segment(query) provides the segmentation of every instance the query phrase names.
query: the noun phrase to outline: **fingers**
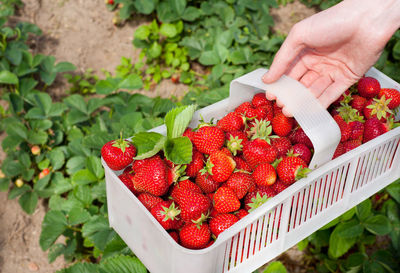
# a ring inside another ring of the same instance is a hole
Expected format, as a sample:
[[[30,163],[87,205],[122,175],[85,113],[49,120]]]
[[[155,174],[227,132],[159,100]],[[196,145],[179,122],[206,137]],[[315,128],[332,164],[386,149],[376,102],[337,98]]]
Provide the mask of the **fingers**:
[[[286,72],[288,68],[302,50],[304,46],[299,38],[301,37],[298,33],[299,31],[297,26],[295,25],[292,29],[284,42],[279,50],[275,56],[272,64],[271,65],[270,70],[261,78],[265,83],[269,83],[273,82],[277,80]]]
[[[304,75],[300,80],[300,81],[304,86],[309,87],[319,76],[320,78],[320,74],[314,71],[310,70],[309,71],[304,74]]]
[[[302,76],[308,71],[308,68],[301,62],[299,58],[296,58],[296,59],[293,65],[290,69],[287,75],[296,80],[299,81]]]
[[[320,97],[323,92],[333,83],[332,79],[328,76],[322,76],[318,78],[308,87],[308,88],[316,98]]]
[[[329,105],[339,98],[342,93],[346,91],[349,86],[346,83],[342,82],[333,82],[330,86],[326,88],[326,89],[318,98],[318,99],[323,107],[328,108]]]

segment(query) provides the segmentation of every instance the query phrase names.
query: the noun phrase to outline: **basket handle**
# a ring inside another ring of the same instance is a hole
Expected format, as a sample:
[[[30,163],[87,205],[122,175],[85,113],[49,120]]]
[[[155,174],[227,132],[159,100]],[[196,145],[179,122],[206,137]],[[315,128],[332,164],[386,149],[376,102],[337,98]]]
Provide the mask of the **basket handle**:
[[[268,91],[273,94],[281,101],[303,129],[306,134],[310,139],[314,147],[314,155],[309,165],[311,169],[316,168],[331,160],[338,144],[341,136],[340,130],[337,124],[328,112],[319,102],[307,88],[299,82],[289,77],[284,75],[277,81],[271,84],[266,84],[262,82],[261,77],[269,70],[261,68],[244,75],[231,82],[229,102],[232,105],[238,105],[249,97],[249,91],[254,95],[254,90],[248,87],[253,87]],[[248,88],[243,88],[245,85]]]

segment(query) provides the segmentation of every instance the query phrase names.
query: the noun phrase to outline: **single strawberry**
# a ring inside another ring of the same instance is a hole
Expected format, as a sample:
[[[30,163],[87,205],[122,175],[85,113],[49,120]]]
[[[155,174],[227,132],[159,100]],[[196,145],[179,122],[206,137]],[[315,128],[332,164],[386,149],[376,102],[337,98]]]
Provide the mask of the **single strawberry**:
[[[236,163],[236,169],[238,170],[242,170],[246,172],[252,172],[252,170],[250,166],[242,157],[238,156],[234,156],[233,158]]]
[[[346,153],[356,148],[362,144],[361,140],[349,140],[345,142],[344,141],[343,145],[345,152]]]
[[[174,230],[170,230],[172,231],[168,231],[168,233],[172,238],[175,242],[179,244],[179,235],[178,231]]]
[[[163,199],[157,196],[151,195],[153,194],[146,193],[142,193],[138,195],[138,199],[149,211],[157,204],[163,201]]]
[[[376,117],[374,117],[372,118],[367,120],[364,125],[364,132],[363,139],[364,143],[369,141],[381,135],[387,131],[383,123],[379,121]]]
[[[122,139],[114,140],[110,141],[105,144],[104,145],[101,150],[101,155],[104,160],[107,164],[112,170],[121,170],[128,166],[128,165],[132,163],[133,159],[136,155],[136,149],[134,145],[130,142],[126,140]]]
[[[220,214],[210,220],[209,222],[209,226],[211,231],[214,236],[218,237],[220,233],[221,233],[230,227],[234,224],[239,221],[238,217],[232,214]]]
[[[249,212],[251,212],[262,205],[270,198],[271,198],[276,195],[275,191],[270,187],[260,187],[254,192],[249,193],[245,196],[244,201],[245,209]]]
[[[343,143],[339,143],[338,146],[337,146],[332,159],[334,159],[344,154],[345,153],[345,149],[343,145]]]
[[[204,166],[204,158],[203,154],[195,149],[193,149],[192,157],[192,161],[186,166],[186,170],[185,171],[187,176],[194,178],[198,173]]]
[[[188,129],[187,127],[182,135],[183,136],[185,136],[189,138],[192,143],[194,143],[194,139],[195,133],[192,128],[188,127]]]
[[[134,195],[138,195],[139,193],[134,187],[132,180],[133,180],[133,175],[132,175],[128,173],[123,173],[117,177],[119,177],[119,178],[125,185]]]
[[[231,131],[226,133],[226,144],[227,148],[231,151],[233,155],[236,155],[242,151],[243,147],[243,145],[247,143],[248,140],[246,134],[242,131]]]
[[[201,194],[202,192],[201,188],[198,185],[187,179],[188,180],[184,180],[180,181],[176,184],[171,187],[171,190],[169,195],[173,198],[175,198],[176,193],[180,190],[178,189],[184,189],[197,193]]]
[[[244,102],[235,109],[235,112],[242,115],[247,118],[250,119],[252,119],[256,117],[257,115],[256,109],[252,106],[251,102]]]
[[[287,137],[279,137],[281,138],[276,138],[272,140],[272,146],[277,150],[278,154],[277,156],[278,158],[286,156],[287,152],[292,148],[292,145],[290,141]]]
[[[389,107],[389,103],[391,102],[391,99],[386,99],[385,96],[380,97],[382,98],[376,99],[376,98],[368,100],[364,108],[363,113],[366,119],[369,119],[373,117],[377,117],[381,122],[385,122],[387,118],[388,118],[393,115],[393,113]]]
[[[220,183],[213,180],[211,176],[208,172],[204,173],[205,174],[200,173],[196,176],[195,180],[197,185],[201,188],[204,193],[211,193],[217,190],[217,189],[220,184]]]
[[[349,89],[347,90],[342,94],[340,96],[337,100],[332,103],[332,105],[333,107],[340,106],[341,103],[349,103],[351,99],[351,93],[352,93]]]
[[[278,153],[276,149],[272,146],[268,144],[265,140],[260,139],[257,139],[250,141],[244,146],[243,151],[243,157],[253,170],[255,169],[258,164],[265,163],[270,163],[274,162],[277,157]]]
[[[173,196],[173,200],[177,203],[181,210],[181,219],[185,222],[195,221],[199,221],[199,219],[203,219],[208,214],[211,207],[211,203],[209,199],[206,195],[199,193],[194,192],[183,188],[177,188]]]
[[[158,196],[164,195],[167,191],[169,186],[167,176],[167,167],[162,159],[157,155],[150,158],[146,164],[142,165],[140,169],[138,169],[133,179],[133,184],[136,190],[143,192],[147,192],[152,194]]]
[[[341,132],[341,137],[340,142],[342,142],[346,141],[350,138],[351,134],[351,129],[349,124],[345,122],[341,116],[339,115],[337,115],[332,118],[335,120],[339,127]]]
[[[357,110],[359,114],[362,114],[363,112],[363,110],[367,102],[367,99],[361,96],[357,95],[352,95],[352,99],[350,104],[352,108],[353,108]]]
[[[223,147],[225,140],[225,136],[224,131],[223,131],[219,128],[215,126],[203,126],[195,133],[194,140],[194,145],[199,152],[206,154],[210,154],[221,149]]]
[[[238,171],[240,172],[234,172],[228,179],[225,184],[225,185],[233,190],[238,198],[241,199],[246,195],[251,185],[254,183],[253,178],[250,174],[243,172]]]
[[[176,207],[174,202],[171,200],[166,200],[168,201],[163,201],[157,204],[151,209],[151,213],[154,217],[162,226],[165,230],[175,229],[179,229],[182,225],[183,223],[179,218],[180,210]]]
[[[274,184],[276,180],[277,177],[275,169],[271,164],[266,163],[262,163],[257,166],[252,174],[252,176],[256,182],[257,186],[270,186]]]
[[[275,116],[282,113],[282,107],[279,107],[276,103],[276,101],[274,101],[273,104],[273,108],[274,116]]]
[[[233,156],[231,152],[228,148],[224,147],[222,148],[221,148],[220,152],[224,153],[226,156],[233,158]]]
[[[379,81],[377,79],[370,77],[363,77],[358,81],[357,88],[357,89],[360,95],[368,99],[372,98],[378,95],[381,88]]]
[[[210,212],[209,217],[212,218],[213,218],[220,214],[217,210],[213,207]]]
[[[363,123],[360,121],[353,121],[349,123],[351,131],[350,140],[361,140],[362,142],[364,130],[364,123]]]
[[[305,144],[299,143],[294,145],[293,145],[292,149],[292,153],[293,155],[297,155],[301,158],[308,164],[309,164],[311,160],[312,154],[310,150]]]
[[[265,140],[268,144],[271,144],[271,140],[275,139],[273,138],[278,138],[278,136],[274,135],[272,135],[272,126],[270,125],[270,121],[262,120],[254,119],[256,120],[251,121],[249,126],[248,135],[249,133],[249,138],[253,140],[256,139],[261,139]]]
[[[49,168],[44,168],[39,174],[39,179],[41,179],[50,174],[50,172]]]
[[[179,235],[181,245],[187,248],[192,249],[200,249],[204,248],[208,245],[211,238],[211,232],[207,223],[198,224],[192,223],[188,223],[180,230]]]
[[[277,173],[280,180],[282,182],[288,185],[292,184],[293,183],[299,179],[305,177],[310,171],[311,170],[306,167],[308,167],[305,161],[299,157],[289,156],[291,157],[286,157],[282,159],[282,160],[277,166]]]
[[[239,113],[235,112],[231,112],[229,113],[217,122],[217,126],[225,132],[240,130],[242,130],[244,127],[244,122],[243,118]]]
[[[271,122],[274,116],[273,107],[272,105],[262,105],[264,106],[260,106],[255,109],[256,111],[256,119],[260,120],[264,120],[269,121]]]
[[[147,159],[139,160],[134,160],[131,166],[133,172],[136,173],[143,165],[147,164],[147,162],[152,158],[145,158]]]
[[[220,151],[216,151],[211,154],[207,161],[205,168],[200,171],[203,174],[207,172],[210,174],[212,179],[217,182],[223,182],[227,180],[232,173],[235,168],[236,164],[232,157],[228,156],[224,152]]]
[[[235,193],[231,188],[224,186],[219,188],[218,188],[214,195],[214,208],[220,213],[226,213],[233,212],[239,209],[241,204],[238,198]]]
[[[182,179],[188,178],[183,176],[185,174],[186,166],[187,165],[177,165],[173,164],[176,166],[170,167],[167,166],[167,180],[168,186],[169,186],[174,183]],[[164,161],[165,162],[166,162],[165,158]],[[168,165],[167,162],[166,165]]]
[[[283,183],[282,182],[278,180],[277,182],[272,185],[272,189],[277,193],[275,194],[278,194],[286,189],[288,186]]]
[[[277,114],[279,115],[275,115],[272,121],[272,128],[276,135],[283,137],[289,135],[289,134],[292,130],[294,122],[294,119],[290,117],[288,117],[282,114]]]
[[[242,209],[238,210],[238,211],[234,213],[239,219],[240,220],[249,214],[245,209]]]
[[[252,106],[255,108],[262,106],[268,105],[272,106],[272,102],[267,99],[265,93],[258,93],[254,95],[251,102]]]
[[[289,140],[291,141],[293,145],[299,143],[305,144],[305,145],[311,149],[313,148],[313,145],[311,141],[307,135],[305,133],[301,127],[297,127],[289,136]]]
[[[379,98],[385,97],[387,99],[391,99],[388,105],[389,109],[393,109],[397,108],[400,104],[400,93],[397,89],[391,88],[382,88],[379,93]]]

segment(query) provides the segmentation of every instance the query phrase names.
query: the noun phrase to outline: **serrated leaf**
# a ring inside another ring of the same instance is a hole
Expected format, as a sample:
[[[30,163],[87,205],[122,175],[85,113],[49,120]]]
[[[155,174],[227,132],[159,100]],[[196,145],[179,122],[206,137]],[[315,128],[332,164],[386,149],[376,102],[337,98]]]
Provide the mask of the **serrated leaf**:
[[[163,147],[166,140],[166,137],[158,133],[150,132],[142,132],[135,134],[132,138],[132,142],[133,142],[137,150],[137,154],[135,158],[134,159],[138,160],[148,158],[158,153]]]
[[[123,89],[131,90],[140,89],[143,85],[143,84],[142,80],[139,75],[135,74],[131,74],[126,77],[118,84],[118,88]]]
[[[361,203],[360,204],[356,206],[356,213],[358,218],[362,221],[366,219],[371,215],[372,211],[371,212],[372,204],[372,203],[370,199],[367,199]]]
[[[76,225],[84,223],[90,220],[90,216],[89,212],[85,209],[81,207],[75,207],[70,210],[68,216],[68,221],[70,225]]]
[[[10,199],[10,200],[15,198],[31,190],[31,187],[25,184],[21,187],[15,187],[11,189],[8,195],[8,199]]]
[[[390,185],[387,188],[386,186],[386,191],[389,193],[392,198],[396,200],[396,202],[400,204],[400,179],[398,179],[398,180],[394,182]]]
[[[364,227],[369,231],[374,234],[383,236],[384,235],[388,234],[391,230],[391,226],[389,220],[386,216],[382,215],[376,215],[370,217],[363,222]]]
[[[100,158],[96,156],[91,156],[87,158],[86,163],[87,167],[90,171],[92,173],[99,179],[103,178],[104,176],[104,169],[102,166]]]
[[[13,136],[24,139],[27,139],[28,135],[28,130],[24,124],[20,122],[16,122],[14,123],[8,124],[6,131],[8,135]]]
[[[65,249],[65,245],[61,244],[62,243],[59,243],[52,245],[49,250],[48,255],[48,259],[49,263],[51,263],[55,261],[57,257],[63,254]]]
[[[0,72],[0,83],[5,84],[14,84],[12,85],[18,84],[18,76],[13,73],[9,71],[5,70],[1,71]]]
[[[138,258],[130,256],[118,256],[110,258],[109,258],[103,261],[100,265],[100,272],[103,273],[117,272],[120,273],[146,273],[147,271],[146,267],[142,264]]]
[[[97,82],[95,87],[97,95],[98,94],[102,94],[107,95],[111,93],[117,89],[118,88],[119,80],[117,80],[110,78],[105,79],[107,80],[101,80]]]
[[[62,150],[58,148],[55,148],[57,149],[53,149],[48,155],[48,159],[50,160],[50,163],[53,168],[53,170],[57,170],[61,168],[64,165],[65,161],[65,156]]]
[[[176,164],[188,164],[191,162],[192,158],[192,144],[189,138],[187,137],[177,137],[179,138],[168,139],[165,143],[164,148],[164,152],[167,159],[175,163]]]
[[[85,207],[87,207],[91,204],[93,199],[92,196],[91,192],[90,187],[89,187],[85,185],[81,186],[75,187],[73,192],[75,197],[80,201],[82,202]]]
[[[87,169],[83,169],[78,171],[72,176],[72,182],[77,184],[79,185],[83,185],[92,183],[96,181],[97,181],[97,177],[89,170]]]
[[[193,21],[200,17],[202,14],[201,10],[192,6],[190,6],[186,8],[182,16],[182,18],[183,20],[192,22]]]
[[[81,95],[75,94],[64,99],[64,103],[65,103],[71,107],[72,107],[87,115],[88,113],[87,109],[87,105],[84,99]]]
[[[135,8],[137,9],[139,13],[145,14],[147,15],[153,12],[155,8],[155,6],[158,1],[156,0],[135,0],[134,3]]]
[[[168,138],[174,138],[182,136],[183,133],[192,119],[192,118],[197,106],[195,105],[190,105],[188,106],[184,106],[175,108],[168,112],[166,116],[165,117],[165,122],[167,129],[167,134]]]
[[[174,24],[167,23],[163,23],[160,28],[160,33],[165,36],[169,38],[171,38],[177,35],[178,33],[176,28]]]
[[[38,196],[36,192],[31,191],[27,191],[20,197],[18,201],[21,207],[26,213],[31,214],[34,212],[38,202]]]
[[[349,222],[343,222],[338,224],[335,228],[331,234],[329,241],[329,247],[328,252],[329,256],[333,258],[337,258],[343,255],[344,254],[356,243],[357,239],[356,237],[350,238],[342,238],[339,234],[348,228],[354,226],[354,225],[354,221]]]
[[[72,71],[76,70],[76,66],[71,63],[67,62],[62,62],[58,63],[55,67],[55,71],[59,73],[70,71]]]
[[[88,238],[93,242],[95,246],[101,250],[105,250],[104,249],[107,244],[116,234],[114,230],[109,227],[109,224],[107,218],[103,216],[98,216],[87,222],[85,223],[82,228],[82,234],[83,236]]]
[[[263,273],[287,273],[287,271],[285,267],[281,262],[277,261],[272,261],[274,262],[269,263],[267,267],[267,268],[264,269]]]
[[[98,266],[97,264],[89,263],[78,263],[69,267],[56,272],[57,273],[99,273]]]
[[[106,259],[113,256],[120,254],[128,254],[130,253],[130,249],[129,248],[126,244],[121,238],[118,234],[106,245],[106,246],[104,250],[103,257],[103,259]]]
[[[46,214],[42,223],[42,229],[39,242],[41,247],[43,251],[46,251],[57,239],[66,229],[68,223],[64,214],[60,211],[56,211],[50,210]]]
[[[44,131],[35,131],[32,130],[28,131],[28,139],[27,139],[30,144],[42,144],[42,145],[46,143],[48,139],[48,134]]]

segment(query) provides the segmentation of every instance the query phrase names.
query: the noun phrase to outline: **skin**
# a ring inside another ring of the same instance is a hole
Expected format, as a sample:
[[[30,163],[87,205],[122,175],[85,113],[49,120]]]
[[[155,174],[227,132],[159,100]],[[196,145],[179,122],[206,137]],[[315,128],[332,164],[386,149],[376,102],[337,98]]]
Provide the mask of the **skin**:
[[[269,71],[261,79],[266,83],[272,83],[285,74],[301,82],[316,96],[325,109],[353,84],[357,82],[365,73],[379,58],[385,46],[393,34],[400,26],[400,0],[345,0],[330,8],[305,19],[294,25],[274,59]],[[273,95],[267,92],[266,97],[271,100],[276,99]],[[284,115],[291,115],[283,108]],[[278,99],[277,104],[282,107],[282,103]]]

